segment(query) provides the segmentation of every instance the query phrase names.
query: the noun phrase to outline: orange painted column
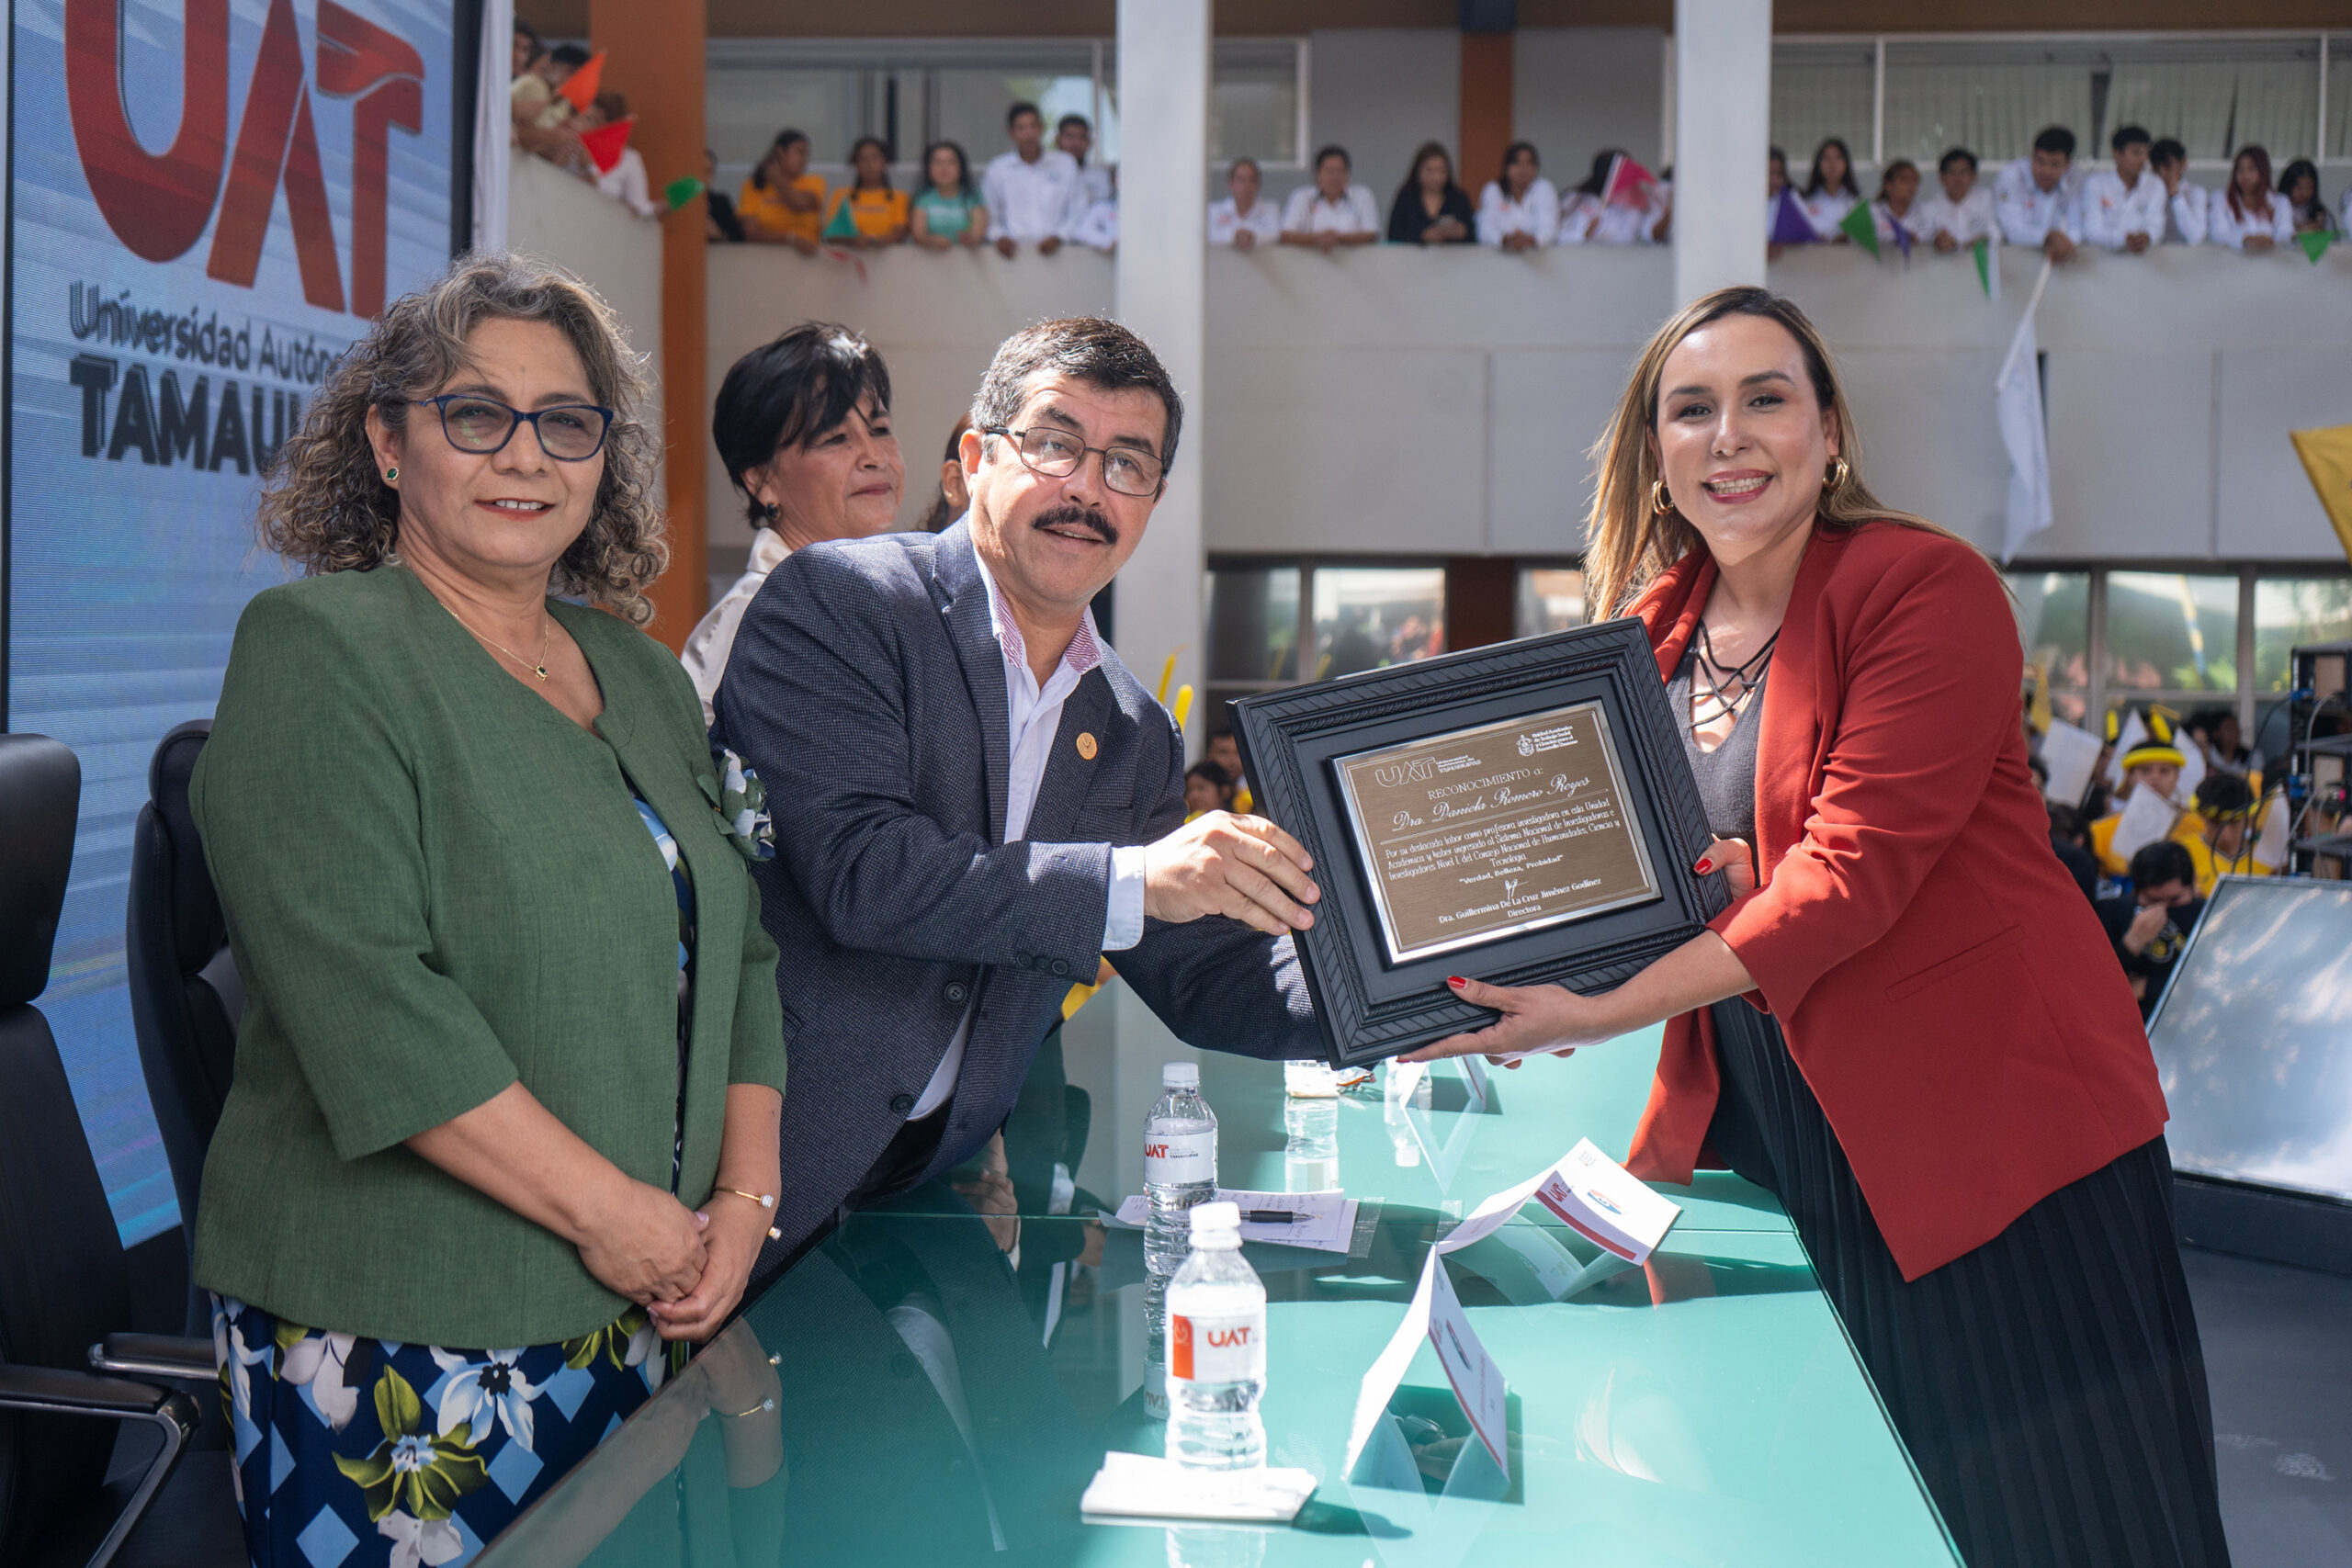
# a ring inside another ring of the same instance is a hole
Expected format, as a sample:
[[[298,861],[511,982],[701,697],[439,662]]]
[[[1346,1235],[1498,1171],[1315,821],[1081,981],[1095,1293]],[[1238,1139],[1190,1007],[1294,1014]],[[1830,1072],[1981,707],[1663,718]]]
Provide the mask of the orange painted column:
[[[666,439],[665,474],[671,548],[671,566],[651,592],[657,614],[650,632],[676,651],[707,606],[707,491],[704,449],[707,441],[705,204],[698,198],[663,218],[663,270],[660,379]],[[602,85],[624,95],[638,123],[630,140],[645,161],[650,188],[657,200],[670,181],[702,175],[706,135],[706,0],[665,0],[658,6],[637,0],[589,0],[592,47],[607,52]]]
[[[1514,139],[1513,76],[1514,71],[1513,31],[1465,32],[1461,35],[1459,180],[1475,200],[1486,183],[1498,177],[1504,151]]]

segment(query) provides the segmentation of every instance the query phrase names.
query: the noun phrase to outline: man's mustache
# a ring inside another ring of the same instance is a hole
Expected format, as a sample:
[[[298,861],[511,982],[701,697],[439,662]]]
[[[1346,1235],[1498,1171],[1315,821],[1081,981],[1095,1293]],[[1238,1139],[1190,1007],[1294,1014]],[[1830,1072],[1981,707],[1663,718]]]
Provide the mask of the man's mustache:
[[[1033,521],[1033,529],[1064,526],[1082,527],[1091,532],[1106,545],[1115,547],[1119,541],[1118,528],[1099,512],[1075,503],[1067,502],[1049,509]]]

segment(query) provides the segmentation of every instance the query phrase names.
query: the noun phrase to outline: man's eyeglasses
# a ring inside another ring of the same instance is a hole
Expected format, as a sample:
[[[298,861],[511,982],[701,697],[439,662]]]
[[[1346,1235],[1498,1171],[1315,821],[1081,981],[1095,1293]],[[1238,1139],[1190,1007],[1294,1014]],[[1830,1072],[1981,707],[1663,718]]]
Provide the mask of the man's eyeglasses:
[[[492,399],[471,394],[447,394],[411,401],[416,406],[436,406],[446,437],[456,449],[486,456],[502,450],[523,423],[531,423],[545,454],[552,459],[571,462],[592,459],[602,448],[614,412],[595,405],[563,405],[526,412]]]
[[[1156,454],[1136,447],[1088,447],[1074,432],[1053,427],[1034,427],[1021,432],[1000,426],[983,428],[982,434],[1005,436],[1012,441],[1024,466],[1044,477],[1065,478],[1076,472],[1086,456],[1095,452],[1102,457],[1104,481],[1113,491],[1135,497],[1157,496],[1164,475],[1164,464]]]

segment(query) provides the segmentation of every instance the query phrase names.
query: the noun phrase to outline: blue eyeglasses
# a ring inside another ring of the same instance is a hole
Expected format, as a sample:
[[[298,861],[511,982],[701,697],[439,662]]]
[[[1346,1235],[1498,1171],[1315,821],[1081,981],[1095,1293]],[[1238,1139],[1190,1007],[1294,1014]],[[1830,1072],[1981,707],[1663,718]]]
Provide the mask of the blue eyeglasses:
[[[474,394],[447,394],[411,401],[414,404],[436,406],[446,437],[458,450],[484,455],[501,452],[522,423],[530,423],[546,455],[556,460],[574,462],[591,459],[600,451],[614,415],[612,410],[594,405],[563,405],[526,412],[494,400]]]

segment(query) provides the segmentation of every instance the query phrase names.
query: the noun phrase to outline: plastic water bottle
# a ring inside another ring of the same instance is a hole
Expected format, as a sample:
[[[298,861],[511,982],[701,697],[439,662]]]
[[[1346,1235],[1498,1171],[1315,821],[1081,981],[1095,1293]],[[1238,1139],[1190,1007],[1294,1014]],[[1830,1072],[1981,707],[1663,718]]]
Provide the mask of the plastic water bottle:
[[[1265,1461],[1265,1432],[1259,1407],[1265,1382],[1267,1312],[1265,1289],[1241,1253],[1238,1209],[1230,1201],[1209,1201],[1191,1210],[1192,1253],[1172,1280],[1168,1292],[1168,1385],[1170,1408],[1166,1443],[1167,1457],[1187,1467],[1208,1471],[1261,1468]]]
[[[1216,1187],[1216,1120],[1199,1094],[1200,1070],[1195,1063],[1175,1062],[1163,1067],[1163,1092],[1150,1111],[1145,1129],[1146,1258],[1148,1271],[1170,1275],[1185,1260],[1191,1241],[1187,1210],[1213,1197]]]

